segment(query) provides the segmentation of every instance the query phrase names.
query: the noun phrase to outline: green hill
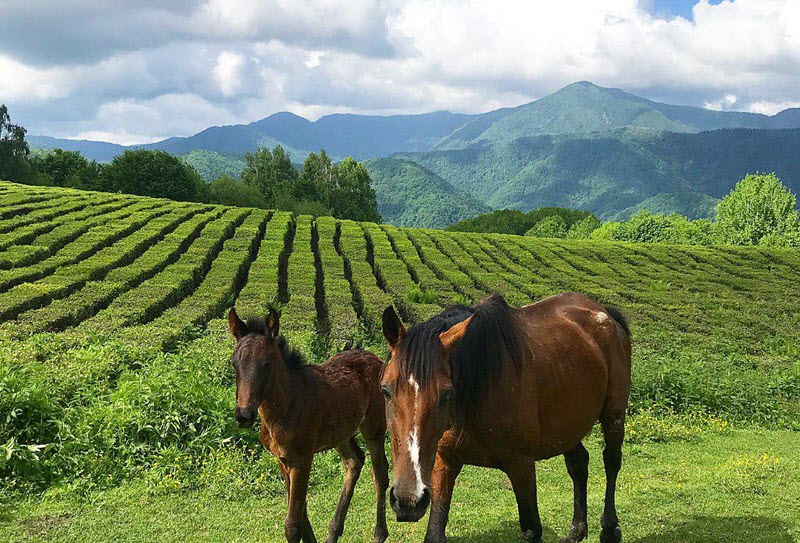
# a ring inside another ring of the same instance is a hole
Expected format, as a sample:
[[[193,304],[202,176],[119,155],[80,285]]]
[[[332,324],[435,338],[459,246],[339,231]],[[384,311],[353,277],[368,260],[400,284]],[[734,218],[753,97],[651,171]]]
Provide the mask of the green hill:
[[[682,197],[656,200],[657,209],[698,216],[708,209],[709,198],[721,198],[746,174],[757,171],[776,172],[794,192],[800,192],[800,130],[771,130],[733,129],[694,133],[659,132],[646,129],[620,129],[612,131],[580,135],[538,136],[490,145],[476,145],[470,148],[397,155],[424,167],[493,208],[509,207],[527,210],[548,206],[567,207],[588,210],[603,218],[608,218],[664,193],[681,193]]]
[[[263,315],[267,303],[281,303],[281,334],[312,363],[319,363],[352,338],[385,357],[387,348],[379,329],[383,310],[394,304],[408,325],[430,317],[456,301],[477,300],[494,290],[518,306],[564,291],[579,291],[624,310],[632,328],[633,383],[626,437],[625,485],[620,489],[624,531],[638,541],[709,542],[709,531],[732,534],[736,541],[790,541],[800,526],[786,505],[787,492],[796,490],[800,368],[797,363],[800,305],[796,295],[800,251],[763,248],[703,247],[555,240],[398,227],[276,212],[0,182],[0,469],[0,497],[9,514],[0,515],[0,539],[11,541],[66,539],[78,541],[159,539],[174,540],[202,528],[205,541],[229,541],[232,534],[274,542],[284,541],[285,489],[276,459],[262,451],[256,430],[237,428],[232,416],[236,388],[225,315],[234,304],[242,315]],[[471,541],[506,541],[517,537],[516,508],[510,486],[496,471],[467,468],[460,479],[458,519],[449,529]],[[341,489],[342,465],[332,451],[316,458],[308,518],[322,528]],[[559,516],[558,531],[568,526],[571,483],[560,459],[553,459],[541,469],[543,493]],[[369,477],[361,477],[348,530],[355,541],[369,540],[374,520],[374,491]],[[423,539],[424,526],[390,522],[394,539]],[[597,439],[589,437],[594,473],[602,473]],[[481,534],[488,514],[501,530]],[[719,518],[696,517],[696,501]],[[748,522],[730,528],[732,509]],[[479,503],[493,489],[491,511]],[[591,486],[595,508],[603,488]],[[271,520],[266,524],[253,510],[268,511]],[[664,518],[675,519],[675,529],[665,528]],[[418,302],[420,290],[428,293],[428,303]]]
[[[373,179],[380,213],[384,221],[400,226],[440,228],[486,211],[489,209],[473,197],[458,190],[451,184],[427,169],[407,160],[393,158],[370,159],[364,163]]]
[[[800,110],[787,110],[773,117],[755,113],[714,111],[703,108],[665,104],[645,99],[618,89],[600,87],[588,82],[578,82],[528,104],[483,114],[456,130],[436,145],[435,149],[458,149],[479,143],[507,143],[520,138],[544,135],[581,134],[627,128],[647,128],[660,131],[683,132],[696,132],[728,128],[745,128],[774,129],[800,127]]]

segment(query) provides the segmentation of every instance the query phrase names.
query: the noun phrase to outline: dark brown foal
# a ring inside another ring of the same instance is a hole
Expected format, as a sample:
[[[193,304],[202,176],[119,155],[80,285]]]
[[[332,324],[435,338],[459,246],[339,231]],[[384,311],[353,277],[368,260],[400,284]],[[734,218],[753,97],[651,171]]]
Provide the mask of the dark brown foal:
[[[348,350],[335,355],[322,365],[305,365],[301,355],[291,349],[279,334],[279,315],[272,309],[266,319],[250,318],[245,324],[232,308],[228,318],[230,331],[237,340],[232,360],[236,373],[236,419],[240,426],[248,427],[254,424],[257,412],[261,419],[260,439],[265,448],[278,458],[288,497],[288,513],[285,524],[286,539],[291,543],[316,541],[307,513],[307,494],[310,471],[315,453],[334,448],[342,458],[345,470],[344,486],[333,518],[329,526],[326,543],[335,543],[343,532],[345,519],[355,487],[366,457],[355,440],[355,432],[360,431],[369,450],[373,466],[373,475],[377,496],[377,518],[373,542],[383,543],[388,535],[385,512],[385,498],[388,485],[388,463],[384,452],[385,426],[384,403],[379,388],[383,365],[380,359],[370,352],[362,350]]]
[[[625,417],[631,383],[631,346],[627,323],[619,311],[597,303],[580,294],[566,293],[520,308],[510,308],[498,294],[471,308],[456,306],[406,332],[392,308],[384,312],[384,332],[392,353],[382,381],[392,446],[394,480],[389,499],[399,521],[418,521],[432,505],[425,542],[443,543],[455,479],[465,464],[499,468],[508,475],[516,497],[523,537],[530,542],[541,542],[542,528],[537,505],[535,461],[563,454],[574,486],[574,513],[571,528],[561,543],[575,543],[587,537],[587,487],[589,455],[581,442],[599,419],[605,439],[606,496],[600,537],[601,543],[619,543],[621,536],[615,505],[616,478],[620,469]]]

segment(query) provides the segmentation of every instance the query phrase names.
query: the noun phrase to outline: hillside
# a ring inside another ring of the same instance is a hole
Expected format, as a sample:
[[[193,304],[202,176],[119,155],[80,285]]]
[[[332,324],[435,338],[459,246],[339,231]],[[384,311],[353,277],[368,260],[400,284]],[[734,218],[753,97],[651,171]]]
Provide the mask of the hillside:
[[[680,213],[696,217],[711,214],[710,198],[721,198],[746,174],[755,171],[774,172],[795,192],[800,191],[800,129],[784,130],[729,129],[697,133],[658,132],[644,129],[620,129],[612,131],[582,135],[538,136],[490,145],[477,145],[466,149],[434,151],[397,155],[422,166],[493,208],[512,207],[525,210],[546,206],[570,207],[590,211],[604,219],[638,206],[649,199],[665,193],[681,193],[681,198],[660,198],[657,202],[658,211]]]
[[[696,132],[729,128],[747,128],[770,129],[800,128],[800,109],[786,110],[774,116],[741,112],[724,112],[695,107],[665,104],[645,99],[618,89],[600,87],[588,82],[577,82],[531,103],[483,114],[456,130],[436,145],[435,149],[460,149],[479,143],[485,144],[508,143],[520,138],[544,135],[583,134],[629,127],[675,132]]]
[[[0,539],[14,541],[69,539],[86,542],[143,533],[165,539],[207,528],[209,541],[229,541],[233,532],[273,542],[283,541],[284,488],[276,460],[261,450],[257,431],[235,427],[235,383],[225,314],[233,304],[242,315],[263,315],[267,303],[281,303],[280,333],[313,364],[322,361],[352,338],[384,357],[387,349],[380,331],[381,314],[388,305],[395,305],[407,325],[430,317],[456,301],[474,301],[493,291],[501,292],[513,306],[565,291],[580,291],[625,311],[633,333],[633,387],[627,423],[625,477],[619,500],[627,515],[626,533],[644,541],[661,541],[663,518],[679,519],[663,541],[707,542],[709,531],[733,534],[737,541],[789,542],[800,529],[785,500],[797,485],[797,434],[800,411],[800,369],[797,364],[800,304],[795,295],[800,267],[799,251],[761,248],[699,247],[547,240],[517,236],[436,231],[273,212],[0,182],[0,407],[13,415],[0,419],[0,443],[5,444],[0,472],[3,505],[13,513],[0,516]],[[491,514],[507,519],[516,514],[512,491],[496,470],[465,469],[458,491],[474,503],[493,490]],[[316,523],[327,522],[341,487],[341,463],[332,451],[317,458],[308,516]],[[542,491],[567,526],[570,480],[559,458],[542,464]],[[372,480],[362,476],[348,533],[356,540],[368,540],[374,516]],[[516,522],[484,535],[472,511],[455,508],[468,540],[485,542],[518,538]],[[390,522],[396,540],[423,538],[424,526]],[[594,460],[593,473],[602,473],[598,438],[585,440]],[[699,498],[720,520],[697,519],[693,503]],[[731,527],[731,510],[750,515],[755,509],[761,518]],[[251,511],[269,511],[269,528]],[[599,497],[602,485],[592,483],[592,494]]]
[[[486,211],[487,207],[471,196],[458,190],[451,184],[429,170],[410,161],[394,158],[369,159],[365,164],[371,175],[378,202],[378,209],[384,221],[399,226],[440,228]]]

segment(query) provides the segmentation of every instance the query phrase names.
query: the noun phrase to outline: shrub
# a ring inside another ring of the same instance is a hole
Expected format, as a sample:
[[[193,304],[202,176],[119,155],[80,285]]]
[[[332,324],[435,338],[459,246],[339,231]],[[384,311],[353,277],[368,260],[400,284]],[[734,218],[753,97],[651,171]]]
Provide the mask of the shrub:
[[[557,215],[553,215],[543,219],[537,223],[524,234],[527,236],[539,237],[546,238],[562,238],[566,237],[567,231],[567,224],[561,216]]]
[[[437,299],[436,293],[422,288],[420,285],[414,285],[406,294],[406,300],[413,303],[430,304],[434,304]]]

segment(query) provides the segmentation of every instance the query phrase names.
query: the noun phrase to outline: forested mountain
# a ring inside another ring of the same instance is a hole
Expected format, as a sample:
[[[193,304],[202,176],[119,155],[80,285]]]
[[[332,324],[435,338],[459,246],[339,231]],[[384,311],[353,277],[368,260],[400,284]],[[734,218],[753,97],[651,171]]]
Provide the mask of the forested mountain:
[[[397,225],[419,227],[440,228],[489,210],[489,208],[470,195],[457,189],[451,184],[426,168],[407,160],[391,157],[387,158],[370,159],[364,163],[372,177],[378,203],[378,209],[384,221]]]
[[[605,218],[633,212],[649,199],[663,212],[678,212],[695,217],[706,216],[713,210],[711,198],[719,198],[729,191],[735,182],[749,172],[776,172],[794,192],[800,191],[800,129],[780,130],[731,129],[694,133],[663,132],[645,129],[620,129],[612,131],[586,134],[549,135],[517,139],[507,143],[476,145],[466,149],[434,151],[397,155],[422,166],[493,208],[511,207],[526,210],[547,206],[556,206],[583,209]]]
[[[763,129],[800,128],[800,109],[789,109],[772,116],[753,113],[716,111],[696,107],[669,105],[645,99],[618,89],[604,88],[588,82],[578,82],[533,102],[516,107],[493,111],[479,116],[437,144],[435,149],[459,149],[478,143],[494,143],[509,142],[522,137],[597,132],[629,127],[635,127],[674,132],[696,132],[726,128],[758,128]]]

